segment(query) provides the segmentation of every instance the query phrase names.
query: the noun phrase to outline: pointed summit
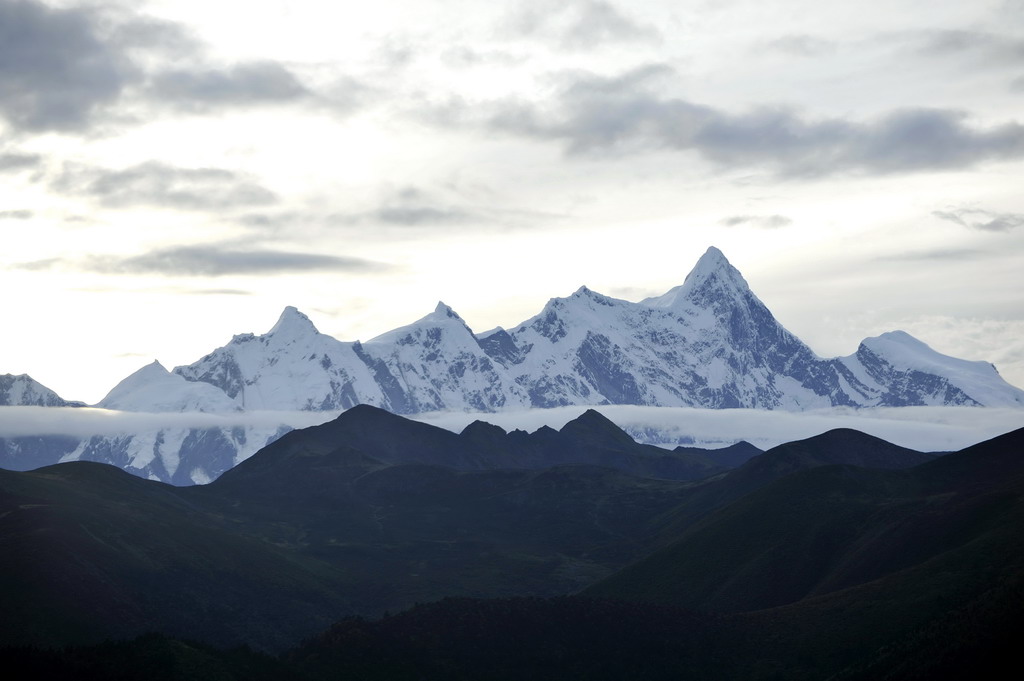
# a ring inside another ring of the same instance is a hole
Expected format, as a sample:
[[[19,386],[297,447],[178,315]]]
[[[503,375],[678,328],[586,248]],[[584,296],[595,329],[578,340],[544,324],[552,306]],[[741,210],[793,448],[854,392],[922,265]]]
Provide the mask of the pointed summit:
[[[461,317],[449,306],[442,301],[439,301],[433,312],[425,318],[431,318],[442,319],[449,318],[463,321]]]
[[[634,439],[612,421],[595,409],[588,409],[578,417],[565,424],[559,432],[581,443],[593,445],[598,444],[608,446],[613,444],[624,445],[636,445]]]
[[[310,335],[315,335],[320,333],[308,317],[293,306],[286,306],[282,312],[278,320],[267,335],[289,339]]]
[[[440,300],[434,310],[430,313],[410,324],[392,330],[371,339],[367,343],[398,342],[407,343],[413,341],[405,340],[424,333],[425,329],[436,328],[459,328],[465,331],[476,345],[476,340],[472,331],[461,317],[449,306]]]
[[[715,298],[719,300],[730,298],[742,297],[750,293],[749,287],[742,275],[728,260],[720,250],[712,245],[699,259],[682,284],[673,288],[663,295],[642,300],[641,304],[653,307],[677,309],[689,303],[704,307]]]
[[[101,408],[125,411],[146,412],[230,412],[238,409],[237,404],[220,389],[205,383],[187,381],[183,376],[169,372],[158,360],[142,367],[118,383],[96,406]]]
[[[81,403],[71,403],[61,398],[53,391],[25,374],[16,375],[3,373],[0,377],[0,406],[81,406]]]
[[[706,251],[699,259],[686,279],[697,278],[704,278],[719,273],[726,273],[739,275],[739,273],[731,264],[724,254],[716,247],[710,246]]]

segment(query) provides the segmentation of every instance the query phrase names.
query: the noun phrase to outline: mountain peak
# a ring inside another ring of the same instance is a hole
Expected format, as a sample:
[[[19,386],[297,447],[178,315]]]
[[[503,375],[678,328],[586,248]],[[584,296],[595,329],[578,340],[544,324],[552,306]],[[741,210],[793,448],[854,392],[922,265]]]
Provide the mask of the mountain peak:
[[[461,321],[462,321],[461,317],[449,306],[442,301],[439,301],[430,317],[437,317],[442,319],[447,318],[455,319]]]
[[[154,359],[152,362],[144,366],[131,375],[145,375],[156,376],[170,373],[162,364],[159,360]]]
[[[684,281],[683,287],[687,296],[691,296],[699,289],[713,281],[717,283],[718,288],[728,288],[739,292],[750,291],[747,283],[740,272],[734,267],[720,250],[711,245],[697,262]]]
[[[606,445],[614,443],[632,445],[636,442],[617,425],[595,409],[587,409],[583,414],[565,424],[559,432],[574,439],[591,444],[601,443]]]
[[[159,361],[153,361],[134,372],[117,384],[96,406],[101,408],[125,411],[162,412],[228,412],[238,410],[238,405],[220,389],[207,383],[189,381],[178,374],[169,372]]]
[[[268,335],[277,336],[283,336],[292,338],[300,336],[318,334],[319,332],[308,317],[293,306],[286,306],[282,312],[277,322],[268,333]]]
[[[426,329],[435,328],[453,328],[462,327],[475,344],[476,340],[471,330],[462,318],[449,306],[440,300],[434,310],[430,313],[410,324],[392,330],[371,339],[368,343],[397,343],[401,345],[407,345],[413,342],[413,337],[419,337]]]
[[[51,390],[26,374],[15,375],[3,373],[0,377],[0,405],[5,406],[79,406],[81,403],[70,403],[64,400]]]
[[[711,245],[699,259],[682,284],[673,288],[663,295],[645,299],[640,303],[652,307],[677,308],[687,303],[695,303],[699,305],[708,298],[711,291],[727,294],[731,297],[748,293],[750,289],[742,274],[735,268],[718,248]]]

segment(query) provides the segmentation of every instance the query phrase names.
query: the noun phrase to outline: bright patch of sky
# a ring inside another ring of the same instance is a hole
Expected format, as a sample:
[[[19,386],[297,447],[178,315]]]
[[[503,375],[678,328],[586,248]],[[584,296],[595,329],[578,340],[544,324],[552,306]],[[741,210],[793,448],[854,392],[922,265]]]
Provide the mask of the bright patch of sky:
[[[0,284],[3,288],[0,373],[28,373],[66,398],[96,402],[123,377],[156,358],[168,367],[190,363],[240,332],[266,332],[286,304],[306,311],[321,330],[344,340],[367,339],[423,316],[444,299],[476,330],[515,325],[581,285],[630,301],[660,294],[677,285],[710,244],[721,248],[779,320],[823,357],[850,354],[863,337],[903,328],[946,355],[993,362],[1009,382],[1024,386],[1024,116],[1024,1],[977,2],[754,0],[690,1],[522,0],[502,3],[384,0],[360,7],[318,2],[0,0]]]

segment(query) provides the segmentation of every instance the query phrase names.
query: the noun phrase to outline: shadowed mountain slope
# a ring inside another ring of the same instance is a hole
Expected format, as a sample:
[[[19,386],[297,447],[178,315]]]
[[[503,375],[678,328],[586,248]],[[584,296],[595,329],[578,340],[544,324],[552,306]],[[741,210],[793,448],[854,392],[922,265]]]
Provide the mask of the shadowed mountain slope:
[[[328,423],[287,434],[261,451],[261,462],[250,467],[248,460],[221,477],[231,482],[250,475],[256,468],[268,465],[270,461],[299,452],[326,453],[343,446],[363,453],[384,464],[390,465],[412,463],[443,466],[464,471],[510,468],[541,469],[557,465],[574,464],[598,465],[641,476],[693,481],[730,468],[717,460],[714,451],[690,448],[676,452],[638,443],[598,411],[589,410],[557,431],[545,426],[531,434],[518,430],[508,433],[499,427],[479,421],[470,424],[460,434],[399,416],[370,405],[356,405]]]
[[[612,424],[588,416],[571,437],[557,432],[501,434],[479,425],[464,437],[367,407],[352,410],[336,422],[289,434],[210,485],[182,489],[142,480],[101,464],[74,462],[23,473],[0,471],[0,576],[4,581],[1,606],[18,616],[5,620],[2,639],[11,642],[86,642],[155,630],[224,644],[247,643],[277,649],[349,613],[375,614],[446,596],[554,595],[568,593],[605,576],[647,551],[660,517],[675,505],[687,483],[643,477],[589,464],[489,470],[464,442],[489,432],[507,443],[492,459],[512,456],[521,440],[535,449],[517,458],[538,463],[551,443],[577,443],[571,453],[606,452],[601,456],[635,456],[640,462],[675,455],[629,443]],[[441,460],[476,469],[462,470],[436,463]]]
[[[499,597],[445,599],[375,622],[348,618],[269,666],[295,679],[540,679],[689,678],[693,679],[964,678],[1014,650],[1008,633],[1019,629],[1024,573],[1024,429],[940,458],[897,470],[919,456],[851,431],[836,431],[771,450],[737,470],[699,483],[646,479],[595,466],[460,471],[430,463],[387,464],[354,447],[317,434],[307,444],[298,432],[276,451],[267,450],[211,486],[182,489],[141,481],[104,466],[74,463],[26,473],[0,473],[0,564],[6,641],[56,643],[132,635],[143,627],[221,642],[242,640],[273,649],[297,638],[330,613],[363,612],[451,595]],[[64,653],[59,661],[75,677],[92,655],[134,656],[147,649],[192,665],[205,658],[228,678],[253,678],[253,655],[216,653],[149,637],[134,645]],[[618,565],[638,560],[585,592],[615,599],[503,597],[562,593],[602,578]],[[606,425],[595,421],[576,436],[595,439]],[[45,665],[37,654],[22,651],[19,658]],[[695,615],[679,606],[720,612]],[[651,554],[658,539],[672,542]],[[850,461],[887,467],[857,468]]]
[[[831,594],[917,569],[929,579],[934,566],[973,553],[992,536],[1002,536],[1024,519],[1024,429],[947,456],[901,471],[858,468],[847,465],[821,465],[784,476],[686,528],[676,542],[588,590],[590,594],[656,601],[694,608],[737,612],[763,609]],[[793,467],[793,463],[851,458],[841,445],[828,450],[817,449],[811,439],[775,448],[727,477],[742,480]],[[1009,542],[1006,566],[1023,557],[1024,541]],[[876,463],[884,445],[875,442],[876,447],[852,458]],[[861,434],[831,432],[825,436],[866,441]],[[824,450],[838,455],[822,456]]]
[[[715,608],[742,609],[766,575],[807,549],[785,548],[792,538],[810,547],[813,560],[768,591],[776,600],[758,601],[758,606],[829,594],[875,575],[887,575],[946,547],[945,538],[930,539],[918,528],[902,537],[913,550],[884,552],[899,542],[865,536],[862,551],[847,551],[839,539],[857,534],[876,517],[875,499],[881,488],[905,495],[884,509],[943,507],[949,480],[970,481],[971,458],[990,456],[985,447],[961,457],[927,463],[928,476],[829,465],[849,461],[892,467],[922,456],[852,431],[836,431],[763,453],[732,473],[719,473],[704,482],[641,477],[605,466],[566,464],[545,467],[461,470],[437,463],[448,449],[460,466],[507,460],[514,454],[526,460],[563,444],[570,453],[604,452],[601,456],[636,458],[645,462],[658,457],[633,447],[617,426],[591,412],[559,431],[543,429],[531,435],[476,423],[458,435],[365,407],[324,426],[291,433],[209,485],[182,489],[140,480],[99,464],[69,463],[24,473],[0,473],[0,578],[5,612],[18,613],[5,622],[4,641],[93,642],[153,630],[227,645],[245,641],[262,648],[280,649],[345,614],[379,614],[444,597],[554,596],[592,585],[660,547],[701,540],[697,554],[708,567],[727,563],[741,578],[719,586],[711,569],[691,569],[709,585]],[[997,457],[985,466],[1011,480],[1012,465]],[[758,541],[770,545],[765,558],[743,551]],[[680,570],[687,560],[697,560],[689,549],[679,561],[660,561]],[[915,496],[931,482],[927,504]],[[677,597],[667,585],[660,593],[667,601]],[[820,546],[815,538],[822,532],[833,540]]]

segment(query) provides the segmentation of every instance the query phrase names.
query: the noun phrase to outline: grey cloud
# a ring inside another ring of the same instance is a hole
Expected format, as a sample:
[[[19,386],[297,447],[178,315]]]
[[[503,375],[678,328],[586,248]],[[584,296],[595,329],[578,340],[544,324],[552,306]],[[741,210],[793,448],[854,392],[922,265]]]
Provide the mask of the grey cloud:
[[[138,77],[138,72],[117,46],[104,40],[97,34],[95,13],[88,9],[59,9],[29,0],[0,0],[0,115],[17,129],[33,131],[75,131],[86,127],[98,111],[118,98],[126,86]]]
[[[489,50],[483,51],[463,46],[448,49],[441,54],[441,60],[447,65],[453,67],[471,67],[484,65],[513,66],[524,62],[528,58],[513,53],[497,50]]]
[[[22,220],[31,219],[35,213],[29,210],[7,210],[5,211],[0,211],[0,220],[5,220],[9,219],[14,220]]]
[[[202,111],[211,108],[229,106],[246,106],[290,102],[307,97],[310,93],[291,72],[275,62],[250,62],[223,69],[165,71],[156,75],[153,80],[151,94],[176,107]]]
[[[990,63],[1018,66],[1024,61],[1024,39],[990,32],[971,30],[926,31],[920,40],[919,53],[928,56],[952,56],[967,55],[976,57]]]
[[[41,164],[42,159],[41,155],[10,152],[8,153],[0,153],[0,173],[15,172],[37,167]]]
[[[255,295],[250,291],[226,288],[196,288],[185,286],[134,287],[126,290],[123,286],[91,286],[89,287],[80,287],[73,290],[80,292],[105,294],[110,293],[132,293],[149,294],[153,293],[179,295],[219,295],[242,296]],[[66,266],[70,263],[63,261],[59,263],[54,263],[50,267]],[[124,353],[124,356],[133,356],[133,353]]]
[[[492,131],[562,142],[570,154],[620,155],[655,150],[693,151],[720,165],[730,167],[761,165],[775,169],[783,176],[819,176],[841,171],[884,173],[962,168],[984,161],[1024,158],[1024,126],[1014,121],[990,128],[972,128],[963,112],[939,109],[900,109],[874,121],[860,122],[838,119],[809,120],[788,109],[762,108],[739,115],[661,94],[657,88],[672,71],[664,65],[650,65],[611,78],[590,74],[576,75],[547,106],[512,99],[485,106],[476,121]],[[475,112],[466,107],[449,106],[439,119],[454,124],[470,122]]]
[[[87,166],[66,165],[53,182],[53,188],[62,193],[91,197],[110,207],[127,207],[143,205],[154,205],[187,210],[225,209],[273,204],[278,200],[274,193],[244,175],[229,170],[214,168],[180,168],[157,162],[148,162],[118,170]]]
[[[425,224],[455,224],[465,222],[471,218],[470,214],[463,210],[451,208],[439,208],[428,206],[383,206],[365,215],[367,217],[386,224],[414,226]]]
[[[723,218],[720,223],[728,227],[739,226],[743,225],[769,229],[779,228],[791,225],[794,222],[788,217],[776,214],[767,216],[759,215],[740,215]]]
[[[384,38],[376,49],[376,59],[387,69],[398,69],[409,65],[416,59],[417,50],[408,38],[392,35]]]
[[[282,212],[280,213],[249,213],[242,215],[237,218],[237,222],[243,226],[261,229],[274,230],[309,221],[309,216],[288,212]]]
[[[428,191],[416,186],[390,187],[383,188],[376,200],[360,209],[330,213],[316,210],[249,212],[234,218],[238,224],[261,231],[265,236],[291,233],[294,228],[320,228],[334,231],[349,229],[365,234],[365,226],[376,227],[379,234],[387,231],[389,238],[400,238],[401,233],[418,234],[431,230],[448,231],[458,229],[494,228],[499,229],[519,229],[547,223],[565,217],[560,214],[502,208],[499,199],[484,188],[473,186],[467,187],[456,182],[446,182],[438,186],[438,191]],[[476,197],[466,201],[467,196]]]
[[[578,3],[578,16],[570,23],[563,37],[563,43],[568,46],[577,48],[588,47],[605,42],[626,42],[658,40],[661,35],[652,27],[640,25],[625,16],[609,3],[601,0]]]
[[[414,186],[386,191],[378,204],[369,210],[349,213],[337,213],[326,218],[325,223],[334,227],[369,224],[383,227],[427,229],[481,228],[516,229],[534,226],[564,217],[558,214],[533,211],[508,209],[494,206],[497,200],[491,198],[482,205],[466,204],[462,199],[466,189],[449,184],[448,191],[435,194]],[[442,194],[453,194],[460,196],[455,202],[447,200]]]
[[[196,290],[185,290],[184,293],[195,295],[218,295],[241,296],[246,296],[253,295],[252,292],[238,289],[200,289]]]
[[[126,12],[119,12],[113,8],[107,8],[103,23],[109,27],[106,41],[126,51],[150,54],[161,53],[177,60],[184,58],[198,58],[203,50],[202,43],[188,30],[179,24],[157,18],[137,15]]]
[[[783,36],[768,42],[765,46],[770,50],[781,52],[800,57],[815,57],[835,51],[835,44],[829,41],[809,35],[799,34]]]
[[[134,14],[135,9],[107,5],[72,9],[54,8],[34,0],[0,0],[0,117],[17,130],[32,132],[58,131],[82,134],[98,122],[127,119],[114,107],[126,97],[149,104],[203,112],[218,108],[291,103],[313,99],[312,94],[288,68],[273,61],[250,61],[223,68],[205,64],[204,48],[186,28],[172,22]],[[351,98],[339,98],[331,92],[323,102],[334,108],[351,108]],[[185,64],[174,68],[157,68],[160,63]]]
[[[1011,81],[1009,88],[1011,92],[1024,93],[1024,76],[1019,76]]]
[[[307,271],[337,271],[371,273],[385,271],[391,267],[385,264],[358,258],[311,253],[263,250],[239,248],[232,245],[214,244],[201,246],[189,246],[165,248],[134,256],[91,255],[80,260],[52,259],[19,264],[18,269],[37,271],[63,268],[110,274],[156,274],[172,276],[197,276],[260,275]]]
[[[478,218],[474,213],[462,208],[445,204],[416,187],[406,187],[388,193],[378,206],[368,211],[344,214],[339,213],[330,217],[329,221],[335,224],[358,224],[373,223],[394,226],[403,226],[414,227],[430,225],[458,225]]]
[[[86,260],[86,267],[95,271],[114,274],[161,274],[183,276],[194,276],[253,275],[315,270],[322,271],[371,272],[387,269],[383,264],[357,258],[310,253],[236,249],[229,247],[207,246],[188,246],[156,250],[146,254],[124,258],[103,257],[99,256]]]
[[[310,98],[310,102],[338,114],[347,114],[362,108],[379,99],[382,94],[381,89],[351,77],[344,76],[325,86],[318,88]]]
[[[952,222],[964,227],[985,231],[1004,232],[1024,226],[1024,214],[1004,213],[996,213],[980,209],[966,209],[962,208],[943,211],[933,211],[934,216],[946,221]]]
[[[933,250],[888,255],[878,257],[877,260],[886,261],[955,261],[978,257],[985,254],[984,252],[976,249],[937,249]]]
[[[19,263],[12,266],[16,269],[31,271],[41,271],[59,268],[63,264],[63,260],[59,258],[50,258]]]
[[[552,3],[542,0],[521,3],[509,21],[509,27],[517,34],[533,37],[552,38],[563,48],[573,50],[592,48],[605,43],[624,43],[660,41],[661,36],[656,28],[638,23],[626,16],[610,3],[603,0],[580,0],[568,3]]]

